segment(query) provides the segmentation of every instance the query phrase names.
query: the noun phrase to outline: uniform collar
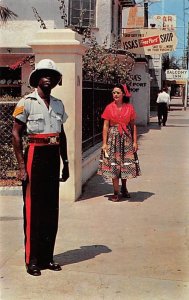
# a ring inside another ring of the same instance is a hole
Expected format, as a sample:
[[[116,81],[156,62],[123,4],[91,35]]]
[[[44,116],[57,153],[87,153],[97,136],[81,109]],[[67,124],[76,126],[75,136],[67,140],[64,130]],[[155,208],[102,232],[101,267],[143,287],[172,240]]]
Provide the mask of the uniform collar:
[[[37,91],[37,90],[36,88],[33,92],[26,96],[26,100],[28,98],[32,99],[37,100],[41,99]],[[50,96],[50,101],[53,101],[51,100],[56,101],[59,100],[51,95]]]

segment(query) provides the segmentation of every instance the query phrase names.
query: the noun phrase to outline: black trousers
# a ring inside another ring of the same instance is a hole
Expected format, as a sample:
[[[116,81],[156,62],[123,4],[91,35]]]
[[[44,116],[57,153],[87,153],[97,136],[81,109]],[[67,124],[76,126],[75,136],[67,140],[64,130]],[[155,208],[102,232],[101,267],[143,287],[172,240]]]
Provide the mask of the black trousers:
[[[165,125],[167,121],[168,110],[167,103],[158,103],[158,119],[159,125],[162,121],[163,125]]]
[[[24,206],[23,210],[24,214],[25,250],[25,260],[26,264],[32,263],[41,264],[47,263],[53,260],[53,255],[55,242],[58,226],[59,202],[59,179],[60,163],[59,146],[55,145],[39,146],[30,145],[25,154],[25,158],[29,177],[28,181],[23,183],[23,192]]]

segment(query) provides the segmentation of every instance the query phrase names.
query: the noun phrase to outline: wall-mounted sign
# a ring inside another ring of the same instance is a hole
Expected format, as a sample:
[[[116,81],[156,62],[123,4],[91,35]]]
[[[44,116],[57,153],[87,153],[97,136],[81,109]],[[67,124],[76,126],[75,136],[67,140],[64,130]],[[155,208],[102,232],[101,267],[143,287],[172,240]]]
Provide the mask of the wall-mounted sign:
[[[160,29],[171,30],[176,30],[176,15],[154,15],[153,18],[154,22],[156,25],[155,27]]]
[[[144,76],[146,75],[142,73],[140,74],[141,73],[137,73],[132,75],[131,76],[132,81],[130,82],[129,87],[132,94],[134,93],[138,93],[139,91],[142,92],[142,90],[146,88],[147,84],[147,76]]]
[[[161,54],[170,52],[175,50],[176,49],[177,41],[176,33],[172,31],[161,30],[155,29],[139,29],[128,33],[124,33],[122,39],[122,45],[123,49],[129,52],[137,54],[151,55],[156,54]]]
[[[165,73],[166,75],[166,80],[178,80],[176,79],[183,80],[187,80],[188,76],[188,70],[182,69],[178,70],[180,69],[167,69]]]

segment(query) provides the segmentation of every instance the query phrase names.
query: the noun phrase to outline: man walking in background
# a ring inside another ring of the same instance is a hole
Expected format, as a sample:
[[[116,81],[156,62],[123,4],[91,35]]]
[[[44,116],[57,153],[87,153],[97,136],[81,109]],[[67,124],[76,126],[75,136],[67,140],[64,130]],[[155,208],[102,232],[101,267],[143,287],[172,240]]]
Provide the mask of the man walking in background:
[[[166,88],[163,88],[161,92],[158,94],[157,101],[156,101],[158,105],[158,123],[160,127],[161,125],[162,123],[164,127],[165,126],[166,126],[168,111],[168,110],[170,103],[170,97],[168,93]]]

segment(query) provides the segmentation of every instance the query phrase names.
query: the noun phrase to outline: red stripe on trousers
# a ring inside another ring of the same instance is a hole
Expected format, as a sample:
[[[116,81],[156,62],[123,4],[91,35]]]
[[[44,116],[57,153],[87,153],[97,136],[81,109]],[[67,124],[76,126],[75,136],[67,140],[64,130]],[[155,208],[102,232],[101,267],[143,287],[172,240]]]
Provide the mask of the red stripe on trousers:
[[[30,230],[31,224],[31,170],[33,158],[34,151],[34,147],[32,144],[29,148],[28,152],[27,165],[28,181],[26,191],[26,204],[25,202],[26,210],[26,243],[25,247],[26,255],[26,263],[28,264],[30,261],[30,240],[31,234]]]

